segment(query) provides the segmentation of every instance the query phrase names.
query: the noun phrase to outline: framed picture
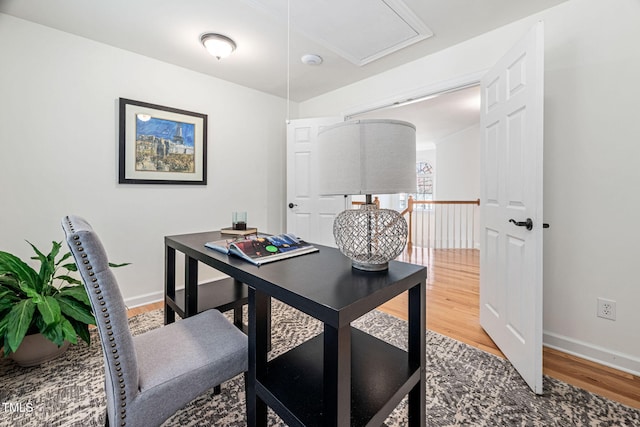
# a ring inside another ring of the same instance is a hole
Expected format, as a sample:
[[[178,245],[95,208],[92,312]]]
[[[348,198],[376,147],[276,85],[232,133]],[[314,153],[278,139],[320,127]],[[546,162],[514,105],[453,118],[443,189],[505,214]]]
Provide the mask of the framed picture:
[[[207,115],[121,98],[119,102],[119,183],[130,184],[183,184],[206,185],[207,133]]]

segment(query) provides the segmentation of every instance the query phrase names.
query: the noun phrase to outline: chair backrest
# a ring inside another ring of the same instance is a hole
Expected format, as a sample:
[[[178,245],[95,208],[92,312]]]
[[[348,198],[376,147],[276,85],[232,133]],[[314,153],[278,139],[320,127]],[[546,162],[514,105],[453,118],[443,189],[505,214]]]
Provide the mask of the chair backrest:
[[[127,403],[133,400],[138,393],[138,368],[132,336],[129,329],[126,308],[116,280],[109,266],[107,255],[101,242],[87,221],[77,216],[67,216],[62,219],[62,226],[65,232],[67,243],[73,255],[91,303],[96,321],[102,347],[105,365],[105,389],[107,400],[107,413],[110,420],[116,420],[126,413]]]

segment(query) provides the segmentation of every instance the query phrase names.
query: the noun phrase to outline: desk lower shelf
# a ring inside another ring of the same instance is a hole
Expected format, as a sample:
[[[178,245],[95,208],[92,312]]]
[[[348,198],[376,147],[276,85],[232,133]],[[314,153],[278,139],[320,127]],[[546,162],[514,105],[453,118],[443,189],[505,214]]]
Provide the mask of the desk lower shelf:
[[[420,366],[410,366],[407,352],[352,327],[351,344],[352,361],[351,366],[351,426],[380,425],[411,389],[420,382]],[[257,379],[257,394],[288,423],[309,426],[320,426],[325,425],[323,418],[323,335],[321,334],[269,362],[266,376]]]
[[[248,300],[248,290],[246,285],[231,278],[225,278],[198,285],[197,313],[208,309],[215,308],[223,312],[247,304]],[[175,299],[166,298],[166,303],[170,307],[181,317],[185,317],[184,295],[185,291],[183,289],[175,291]]]

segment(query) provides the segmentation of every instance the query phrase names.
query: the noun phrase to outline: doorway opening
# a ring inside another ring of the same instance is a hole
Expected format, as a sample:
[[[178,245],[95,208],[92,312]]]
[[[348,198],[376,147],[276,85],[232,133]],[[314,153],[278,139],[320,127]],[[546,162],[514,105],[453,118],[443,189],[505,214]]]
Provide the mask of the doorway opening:
[[[416,171],[417,179],[416,192],[412,195],[415,200],[475,200],[479,197],[480,187],[479,183],[480,169],[479,145],[480,131],[480,89],[478,83],[438,93],[357,113],[350,114],[346,119],[390,119],[406,121],[416,125]],[[407,194],[380,197],[381,207],[402,210],[407,207]],[[422,209],[429,207],[425,205]]]
[[[410,122],[416,126],[416,183],[416,193],[411,195],[418,200],[451,201],[477,200],[480,193],[480,88],[477,81],[454,88],[412,99],[406,102],[396,102],[348,115],[347,119],[392,119]],[[427,325],[429,329],[482,349],[504,357],[479,324],[479,245],[471,248],[460,248],[458,244],[445,245],[440,242],[425,245],[425,239],[419,240],[403,254],[399,260],[426,265],[428,270],[427,287]],[[403,211],[406,207],[408,195],[379,196],[381,207]],[[406,309],[407,300],[405,294],[379,308],[389,313],[401,317]],[[416,219],[434,215],[434,205],[418,205],[423,211],[414,213]],[[426,163],[431,170],[431,181],[421,187],[420,176]]]

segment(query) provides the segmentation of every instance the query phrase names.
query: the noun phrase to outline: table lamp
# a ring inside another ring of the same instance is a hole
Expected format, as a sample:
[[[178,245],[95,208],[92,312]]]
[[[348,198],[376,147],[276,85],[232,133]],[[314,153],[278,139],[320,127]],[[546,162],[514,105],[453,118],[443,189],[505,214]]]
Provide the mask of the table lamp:
[[[319,180],[318,187],[320,195],[366,195],[366,202],[357,209],[349,209],[338,214],[334,221],[333,232],[338,249],[352,261],[352,267],[363,271],[383,271],[388,269],[388,262],[398,256],[406,245],[408,233],[406,220],[396,210],[380,209],[372,202],[371,194],[391,194],[416,191],[415,165],[416,161],[416,133],[414,124],[401,121],[372,119],[348,121],[327,127],[319,131],[317,144]]]

